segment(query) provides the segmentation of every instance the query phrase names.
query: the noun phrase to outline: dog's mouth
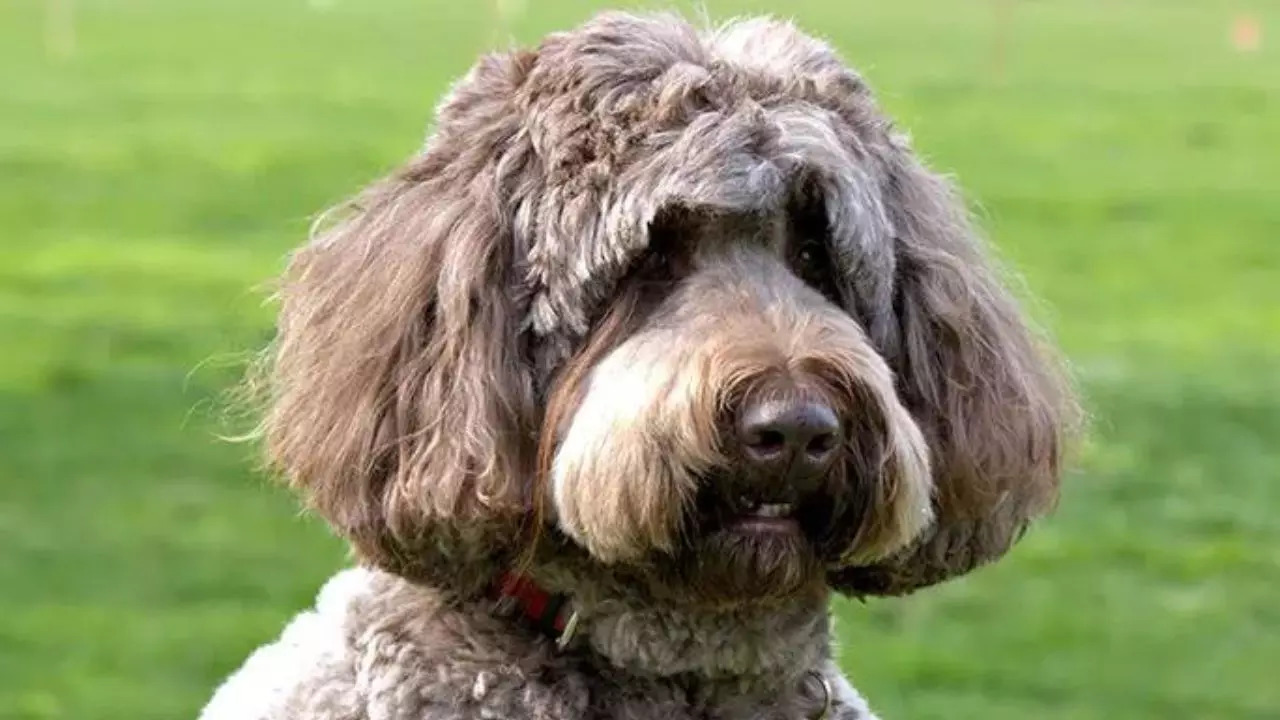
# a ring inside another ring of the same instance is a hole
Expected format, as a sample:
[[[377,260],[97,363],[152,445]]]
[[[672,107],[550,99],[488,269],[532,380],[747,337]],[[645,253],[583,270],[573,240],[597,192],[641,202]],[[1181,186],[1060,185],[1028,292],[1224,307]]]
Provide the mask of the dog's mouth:
[[[802,534],[801,524],[796,516],[794,503],[785,502],[765,502],[740,500],[739,505],[741,510],[726,523],[726,529],[734,532],[764,534],[782,534],[797,535]]]
[[[743,536],[776,537],[789,536],[806,541],[816,547],[823,545],[830,532],[835,506],[832,498],[823,493],[814,493],[804,497],[796,497],[794,493],[740,492],[730,494],[716,490],[716,483],[709,483],[699,494],[696,504],[695,517],[691,519],[697,535],[706,536],[718,533],[727,533]]]

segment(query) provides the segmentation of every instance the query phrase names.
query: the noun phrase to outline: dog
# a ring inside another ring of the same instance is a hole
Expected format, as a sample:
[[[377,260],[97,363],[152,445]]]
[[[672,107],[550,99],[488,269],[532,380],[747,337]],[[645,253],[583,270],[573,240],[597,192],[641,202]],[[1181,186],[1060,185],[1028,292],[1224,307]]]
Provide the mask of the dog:
[[[834,662],[829,598],[901,595],[959,576],[1006,553],[1032,520],[1053,508],[1078,412],[1063,363],[1049,341],[1028,322],[950,183],[926,168],[875,102],[867,85],[830,47],[782,21],[751,19],[703,30],[673,15],[604,14],[528,49],[485,56],[449,91],[425,146],[399,169],[332,213],[292,257],[281,281],[278,333],[255,376],[265,402],[260,435],[271,465],[350,545],[359,563],[328,581],[317,602],[224,682],[200,716],[206,720],[684,719],[866,720],[873,712]]]

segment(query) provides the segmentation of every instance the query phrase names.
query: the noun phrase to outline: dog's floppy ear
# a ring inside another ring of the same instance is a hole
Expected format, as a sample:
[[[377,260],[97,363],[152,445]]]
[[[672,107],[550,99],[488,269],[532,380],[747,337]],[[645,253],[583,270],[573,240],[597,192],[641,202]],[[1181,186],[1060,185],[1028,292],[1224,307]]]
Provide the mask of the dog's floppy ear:
[[[516,115],[507,104],[523,74],[519,55],[484,59],[439,109],[437,130],[420,155],[344,207],[340,218],[294,254],[282,281],[278,333],[262,372],[269,408],[262,429],[270,462],[367,560],[409,576],[429,573],[433,562],[460,576],[462,558],[450,554],[499,552],[498,543],[474,535],[506,533],[525,514],[531,462],[528,438],[533,406],[530,376],[518,345],[523,304],[513,270],[518,258],[503,187],[520,168]]]
[[[1071,390],[1052,351],[1029,326],[973,232],[965,208],[948,183],[924,168],[901,140],[895,139],[885,150],[882,194],[894,232],[896,274],[891,326],[894,331],[882,351],[890,358],[904,403],[915,416],[930,445],[936,524],[898,555],[874,566],[841,570],[832,578],[835,588],[854,594],[902,594],[964,573],[1007,552],[1033,518],[1049,510],[1056,500],[1065,446],[1076,427],[1077,415]]]

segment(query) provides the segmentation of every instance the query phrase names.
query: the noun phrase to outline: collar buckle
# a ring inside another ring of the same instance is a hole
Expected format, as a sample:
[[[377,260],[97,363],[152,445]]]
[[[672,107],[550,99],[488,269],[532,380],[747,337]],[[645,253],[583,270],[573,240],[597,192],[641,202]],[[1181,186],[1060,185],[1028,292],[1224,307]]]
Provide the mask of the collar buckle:
[[[555,641],[557,650],[563,651],[573,639],[578,628],[580,616],[576,609],[571,609],[569,614],[559,635]]]
[[[576,634],[579,624],[579,615],[568,596],[550,593],[537,585],[528,577],[510,571],[501,575],[495,583],[496,598],[495,613],[505,616],[518,615],[543,634],[553,639],[558,650],[564,650]]]

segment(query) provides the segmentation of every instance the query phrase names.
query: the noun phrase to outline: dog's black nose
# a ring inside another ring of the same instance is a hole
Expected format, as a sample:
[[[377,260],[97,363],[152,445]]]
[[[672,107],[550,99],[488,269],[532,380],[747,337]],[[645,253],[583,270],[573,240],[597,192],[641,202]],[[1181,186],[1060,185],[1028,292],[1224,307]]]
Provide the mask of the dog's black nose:
[[[755,469],[773,475],[784,475],[795,480],[813,479],[825,473],[840,451],[840,422],[834,410],[827,405],[803,399],[802,401],[765,401],[746,404],[739,413],[737,420],[737,433],[744,460]]]

